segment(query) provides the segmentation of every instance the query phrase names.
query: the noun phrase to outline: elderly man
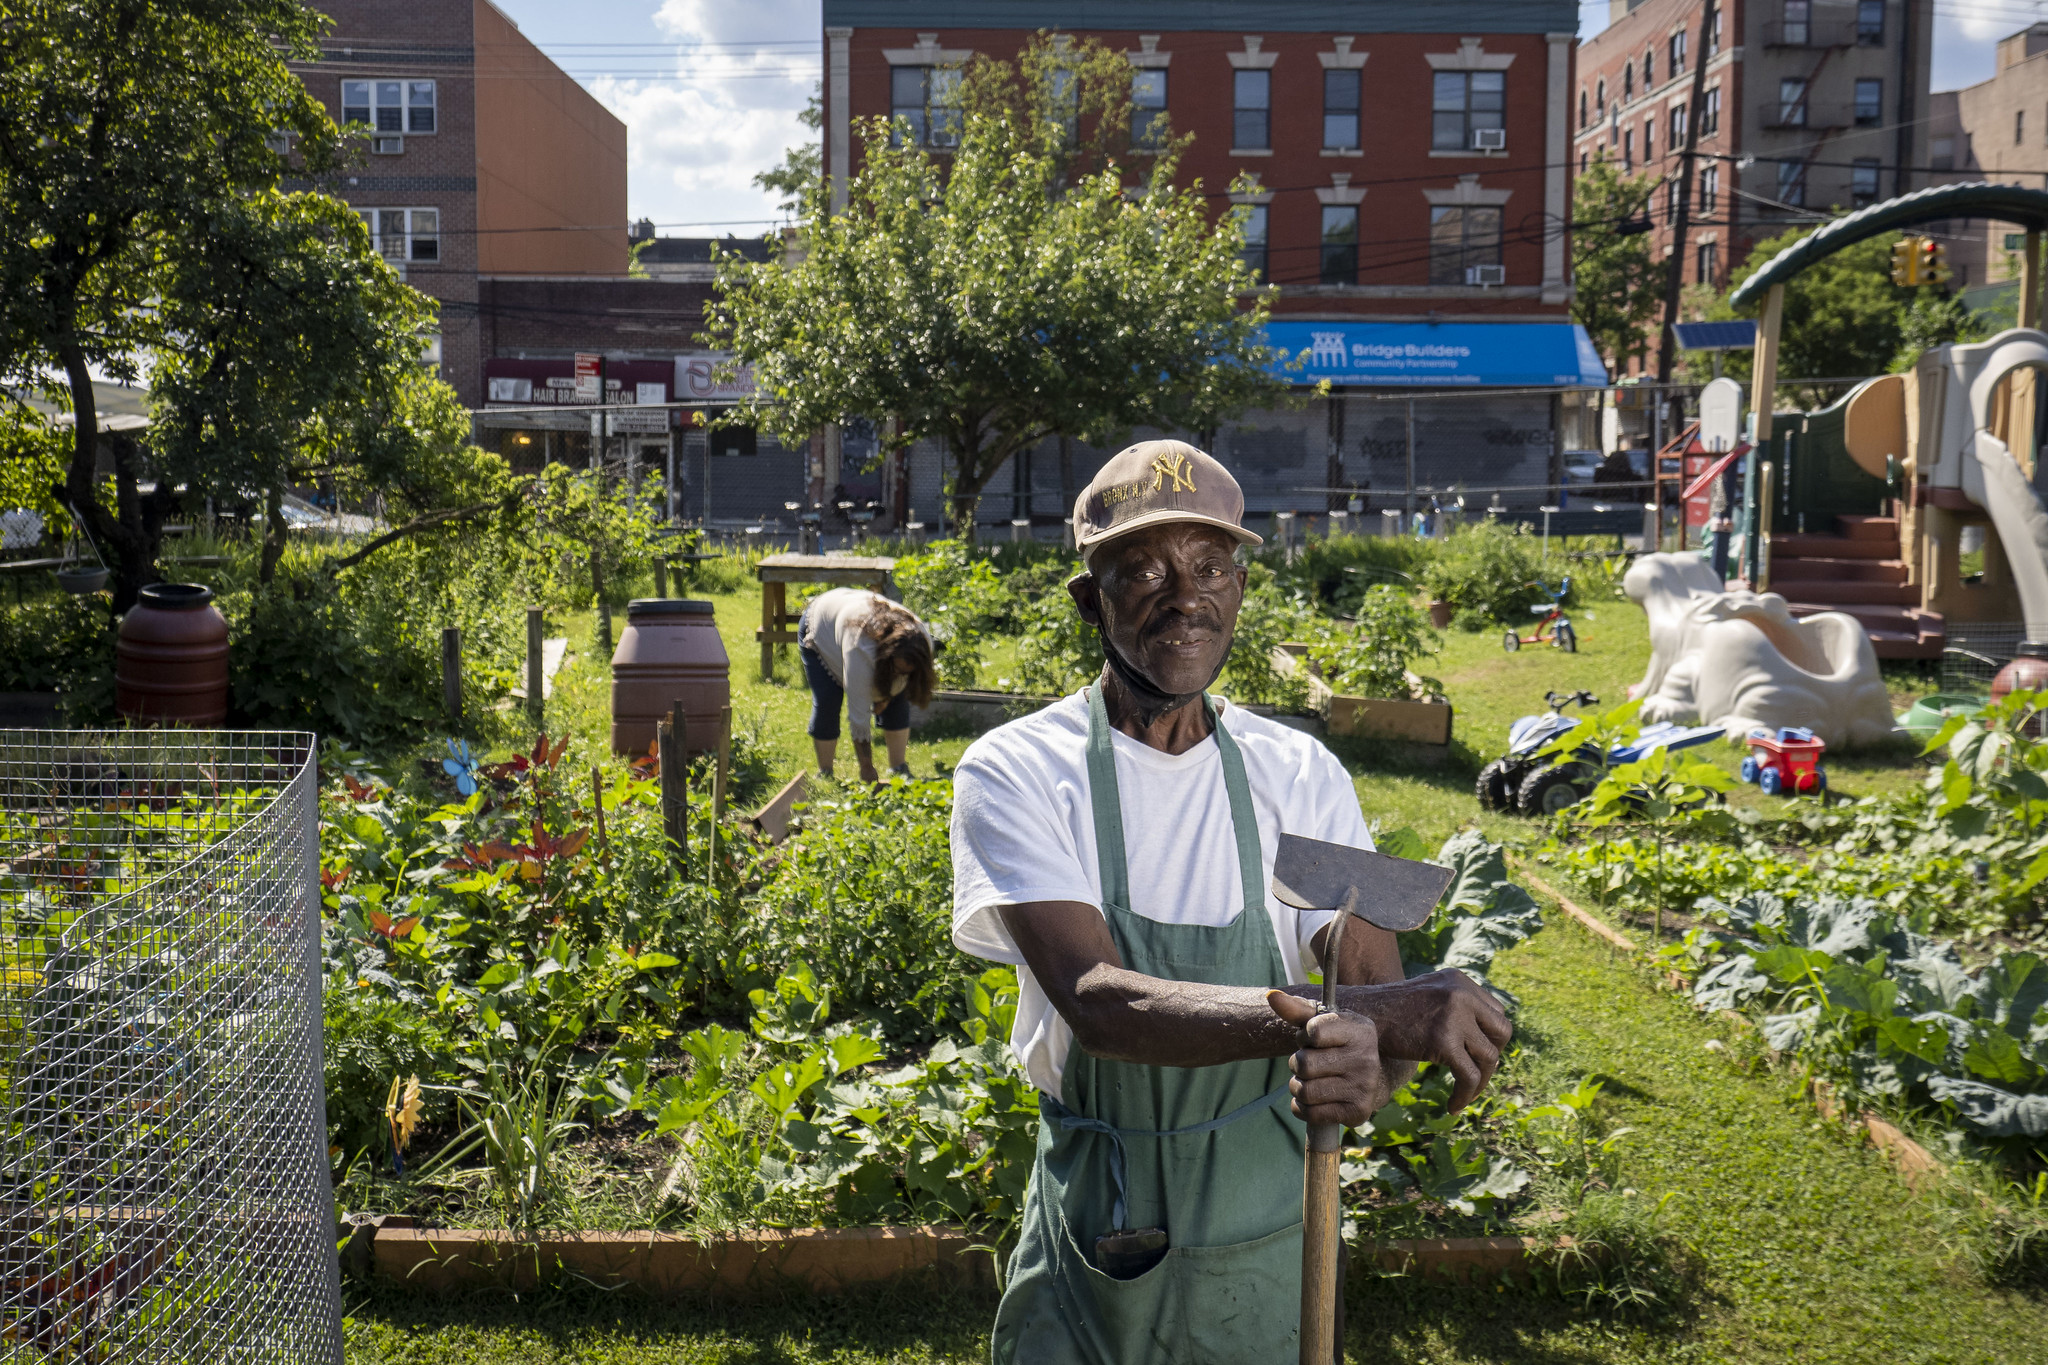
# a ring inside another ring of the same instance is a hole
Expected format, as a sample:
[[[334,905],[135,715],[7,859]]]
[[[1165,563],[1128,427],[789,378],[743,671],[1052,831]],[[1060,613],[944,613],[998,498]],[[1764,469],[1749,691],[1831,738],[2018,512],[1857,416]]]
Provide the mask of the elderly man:
[[[1466,1104],[1488,1082],[1511,1030],[1492,998],[1455,970],[1405,981],[1393,935],[1358,924],[1342,942],[1346,988],[1340,1014],[1317,1017],[1304,964],[1316,960],[1330,914],[1290,910],[1266,891],[1281,831],[1360,847],[1370,842],[1355,791],[1339,762],[1312,738],[1207,695],[1228,654],[1246,580],[1234,550],[1260,541],[1242,527],[1243,494],[1223,465],[1186,443],[1152,440],[1117,454],[1076,501],[1072,525],[1089,570],[1068,585],[1078,610],[1101,634],[1107,664],[1094,685],[977,740],[957,767],[953,827],[956,944],[969,953],[1018,965],[1022,995],[1010,1043],[1041,1094],[1042,1126],[1020,1241],[993,1332],[996,1362],[1121,1364],[1279,1361],[1297,1354],[1304,1122],[1364,1123],[1418,1060],[1443,1063],[1457,1078],[1453,1105]]]

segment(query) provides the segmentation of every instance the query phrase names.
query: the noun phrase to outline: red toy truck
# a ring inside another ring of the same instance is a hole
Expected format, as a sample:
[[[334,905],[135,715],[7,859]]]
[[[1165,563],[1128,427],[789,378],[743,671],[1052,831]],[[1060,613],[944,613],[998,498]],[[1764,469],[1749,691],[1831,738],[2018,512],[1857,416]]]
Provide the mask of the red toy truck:
[[[1818,765],[1826,746],[1808,727],[1784,727],[1775,732],[1760,728],[1751,731],[1747,740],[1750,749],[1741,766],[1741,777],[1747,783],[1757,783],[1766,795],[1824,793],[1827,786],[1826,772]]]

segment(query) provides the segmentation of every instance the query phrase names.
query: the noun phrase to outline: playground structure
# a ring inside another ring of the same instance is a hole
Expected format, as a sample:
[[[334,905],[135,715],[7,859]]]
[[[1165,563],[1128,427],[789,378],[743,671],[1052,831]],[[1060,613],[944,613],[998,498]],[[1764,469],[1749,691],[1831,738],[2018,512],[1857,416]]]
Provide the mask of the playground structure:
[[[2048,366],[2048,334],[2040,329],[2040,251],[2048,191],[1976,182],[1932,188],[1879,203],[1825,225],[1772,259],[1731,296],[1737,307],[1762,302],[1751,396],[1751,440],[1726,458],[1757,452],[1744,466],[1744,525],[1761,531],[1745,538],[1739,576],[1749,588],[1781,594],[1796,618],[1838,611],[1861,622],[1878,658],[1939,658],[1955,626],[1995,624],[2029,640],[2048,640],[2048,465],[2042,458],[2048,411],[2041,397]],[[1930,348],[1908,372],[1866,379],[1833,404],[1812,413],[1774,411],[1778,344],[1786,282],[1806,266],[1858,241],[1916,224],[1957,218],[1991,218],[2024,226],[2018,326],[1982,342]],[[1982,536],[1981,566],[1965,562],[1964,533]],[[1719,460],[1686,488],[1686,499],[1701,499]]]

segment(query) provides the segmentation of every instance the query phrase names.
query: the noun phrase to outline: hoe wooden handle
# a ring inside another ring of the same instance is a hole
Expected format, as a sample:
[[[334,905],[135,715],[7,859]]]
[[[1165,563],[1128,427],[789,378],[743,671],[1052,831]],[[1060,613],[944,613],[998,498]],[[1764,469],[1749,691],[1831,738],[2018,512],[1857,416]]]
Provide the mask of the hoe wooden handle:
[[[1340,1126],[1335,1124],[1311,1124],[1305,1165],[1300,1365],[1331,1365],[1335,1358],[1335,1326],[1338,1315],[1338,1259],[1342,1248],[1339,1199]]]

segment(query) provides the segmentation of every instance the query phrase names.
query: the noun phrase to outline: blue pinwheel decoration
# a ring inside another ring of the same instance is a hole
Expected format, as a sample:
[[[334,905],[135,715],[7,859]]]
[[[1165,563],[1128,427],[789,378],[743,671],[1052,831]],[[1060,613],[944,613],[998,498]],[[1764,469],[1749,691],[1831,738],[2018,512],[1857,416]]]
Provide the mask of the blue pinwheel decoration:
[[[465,741],[450,739],[446,742],[450,756],[442,761],[443,770],[454,778],[459,793],[466,797],[474,794],[478,788],[478,758]]]

